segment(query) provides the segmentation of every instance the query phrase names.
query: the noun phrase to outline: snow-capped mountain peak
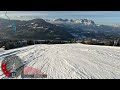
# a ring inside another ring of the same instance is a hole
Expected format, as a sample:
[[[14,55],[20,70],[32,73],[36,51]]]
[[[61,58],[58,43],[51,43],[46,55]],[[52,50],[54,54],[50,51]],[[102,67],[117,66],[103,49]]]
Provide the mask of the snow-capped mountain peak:
[[[74,22],[83,24],[84,25],[94,25],[95,24],[94,21],[86,19],[77,19],[75,20],[74,21]]]
[[[57,22],[66,23],[71,23],[85,25],[95,25],[94,21],[86,19],[74,19],[76,20],[70,19],[71,20],[67,19],[57,18],[59,19],[54,19],[48,22],[52,22],[59,23]],[[48,20],[47,19],[47,21],[48,21]]]
[[[111,25],[114,27],[120,27],[120,24],[115,24],[117,25]]]

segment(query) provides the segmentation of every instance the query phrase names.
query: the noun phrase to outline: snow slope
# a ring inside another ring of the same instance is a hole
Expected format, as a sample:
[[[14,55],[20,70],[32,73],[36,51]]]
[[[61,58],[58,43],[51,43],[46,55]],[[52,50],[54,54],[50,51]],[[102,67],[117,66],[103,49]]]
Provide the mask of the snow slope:
[[[18,56],[24,61],[30,61],[28,65],[28,66],[32,66],[32,67],[37,69],[46,74],[48,79],[112,79],[117,78],[115,79],[120,79],[120,47],[102,46],[89,45],[77,44],[61,44],[49,45],[41,44],[39,45],[35,45],[21,48],[5,51],[2,53],[0,53],[0,63],[4,58],[6,56],[12,54],[14,54]],[[1,75],[0,78],[1,78],[5,75]],[[0,71],[0,74],[2,74],[2,71]]]

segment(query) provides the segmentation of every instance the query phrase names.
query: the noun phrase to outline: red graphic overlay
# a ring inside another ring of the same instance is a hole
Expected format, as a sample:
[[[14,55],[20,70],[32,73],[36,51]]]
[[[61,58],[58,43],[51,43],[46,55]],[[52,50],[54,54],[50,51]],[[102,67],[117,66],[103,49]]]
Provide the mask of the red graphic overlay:
[[[3,72],[6,76],[10,77],[11,73],[6,69],[6,64],[4,63],[3,62],[1,67]]]
[[[43,75],[45,73],[43,73],[39,70],[32,67],[26,66],[23,71],[24,75]]]

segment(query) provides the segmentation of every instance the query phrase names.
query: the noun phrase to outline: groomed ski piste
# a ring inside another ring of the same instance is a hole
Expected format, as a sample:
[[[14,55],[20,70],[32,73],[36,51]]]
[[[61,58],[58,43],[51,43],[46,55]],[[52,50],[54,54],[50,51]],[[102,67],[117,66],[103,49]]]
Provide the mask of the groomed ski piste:
[[[30,62],[28,63],[28,67],[29,66],[39,70],[44,73],[47,74],[47,78],[44,79],[120,79],[120,47],[108,46],[87,45],[82,44],[78,43],[79,44],[53,44],[49,45],[45,44],[41,44],[24,47],[15,49],[7,50],[0,49],[0,64],[5,57],[13,54],[21,58],[21,60]],[[0,78],[3,78],[4,76],[2,71],[0,71]],[[22,77],[18,77],[19,80]]]

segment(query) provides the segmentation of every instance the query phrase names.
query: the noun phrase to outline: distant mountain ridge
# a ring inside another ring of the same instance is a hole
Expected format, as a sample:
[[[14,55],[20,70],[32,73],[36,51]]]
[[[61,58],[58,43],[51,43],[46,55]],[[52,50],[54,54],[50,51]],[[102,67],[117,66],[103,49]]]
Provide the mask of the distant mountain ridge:
[[[10,21],[6,19],[0,19],[0,38],[7,39],[7,38],[10,39],[10,38],[13,39],[42,39],[47,40],[45,39],[50,40],[48,39],[53,40],[65,40],[72,39],[73,37],[72,35],[67,32],[64,28],[65,27],[60,27],[53,24],[49,23],[42,19],[35,19],[27,21],[13,20]],[[12,30],[12,26],[11,21],[16,23],[17,31],[15,34]]]
[[[76,39],[76,40],[89,38],[98,39],[109,39],[120,38],[120,27],[116,26],[101,25],[97,24],[92,20],[84,19],[74,19],[76,20],[70,19],[64,19],[60,18],[51,20],[47,19],[34,19],[26,21],[14,20],[11,21],[16,23],[17,31],[15,34],[12,29],[12,24],[10,20],[0,18],[0,39],[29,39],[46,40],[67,40]]]
[[[78,39],[79,38],[93,38],[97,39],[97,38],[101,39],[105,39],[108,38],[106,39],[120,38],[120,28],[117,24],[117,26],[112,25],[114,26],[105,25],[101,25],[97,24],[92,20],[84,19],[74,19],[76,20],[70,19],[66,19],[58,18],[60,19],[48,20],[47,21],[47,22],[60,26],[67,27],[65,28],[70,28],[73,30],[69,31],[69,32]]]
[[[74,23],[78,24],[76,23],[83,25],[95,25],[95,22],[93,20],[83,19],[74,19],[76,20],[71,19],[67,19],[57,18],[59,19],[48,20],[48,19],[45,21],[56,23],[71,23],[76,24]]]

